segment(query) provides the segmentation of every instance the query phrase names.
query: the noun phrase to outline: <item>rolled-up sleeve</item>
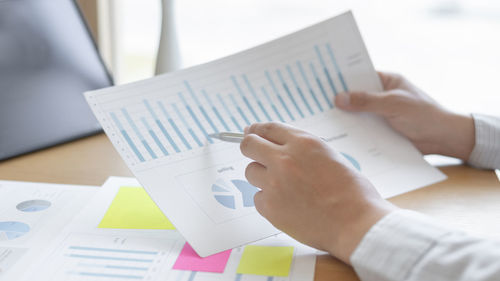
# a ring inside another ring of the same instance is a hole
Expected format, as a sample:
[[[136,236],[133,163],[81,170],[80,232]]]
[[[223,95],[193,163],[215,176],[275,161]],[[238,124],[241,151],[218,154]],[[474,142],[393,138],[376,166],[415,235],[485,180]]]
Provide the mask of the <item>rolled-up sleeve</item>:
[[[473,114],[475,129],[475,145],[467,163],[475,167],[489,169],[500,169],[500,118],[496,117],[477,114]]]
[[[374,225],[367,233],[351,256],[351,262],[358,276],[363,280],[389,281],[396,280],[470,280],[475,281],[500,280],[500,242],[476,238],[443,225],[423,215],[408,210],[399,210],[386,216]]]

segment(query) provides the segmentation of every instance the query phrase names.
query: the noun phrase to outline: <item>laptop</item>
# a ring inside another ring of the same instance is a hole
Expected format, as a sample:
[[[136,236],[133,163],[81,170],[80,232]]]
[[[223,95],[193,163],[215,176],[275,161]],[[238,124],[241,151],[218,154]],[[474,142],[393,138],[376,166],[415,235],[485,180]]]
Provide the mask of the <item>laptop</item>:
[[[100,132],[101,128],[84,99],[83,92],[90,90],[111,86],[113,82],[105,67],[94,42],[74,0],[0,0],[0,160],[5,159]]]

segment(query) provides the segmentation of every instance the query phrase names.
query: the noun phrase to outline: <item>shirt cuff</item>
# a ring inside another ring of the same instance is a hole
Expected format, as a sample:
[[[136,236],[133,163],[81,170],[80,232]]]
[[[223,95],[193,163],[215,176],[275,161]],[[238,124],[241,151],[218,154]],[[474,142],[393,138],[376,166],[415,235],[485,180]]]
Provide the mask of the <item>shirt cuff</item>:
[[[500,118],[477,114],[472,114],[475,125],[475,145],[467,163],[471,165],[479,168],[496,169],[500,168]]]
[[[440,225],[426,217],[418,213],[406,210],[398,210],[387,215],[374,225],[365,235],[358,246],[350,257],[351,263],[361,280],[405,280],[418,262],[428,251],[432,249],[440,238],[450,233],[450,229]]]

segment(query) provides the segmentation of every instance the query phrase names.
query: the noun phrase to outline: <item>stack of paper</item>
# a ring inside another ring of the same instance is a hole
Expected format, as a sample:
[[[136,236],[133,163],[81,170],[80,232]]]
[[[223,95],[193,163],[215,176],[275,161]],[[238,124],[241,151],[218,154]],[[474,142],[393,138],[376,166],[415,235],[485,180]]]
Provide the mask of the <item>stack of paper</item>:
[[[248,245],[201,258],[175,229],[134,178],[110,178],[99,191],[92,187],[83,187],[5,182],[0,185],[1,199],[12,204],[1,204],[6,207],[1,214],[4,221],[0,221],[0,280],[122,280],[126,279],[145,280],[277,280],[313,280],[316,250],[303,245],[282,234]],[[31,214],[38,216],[36,220],[29,220]]]

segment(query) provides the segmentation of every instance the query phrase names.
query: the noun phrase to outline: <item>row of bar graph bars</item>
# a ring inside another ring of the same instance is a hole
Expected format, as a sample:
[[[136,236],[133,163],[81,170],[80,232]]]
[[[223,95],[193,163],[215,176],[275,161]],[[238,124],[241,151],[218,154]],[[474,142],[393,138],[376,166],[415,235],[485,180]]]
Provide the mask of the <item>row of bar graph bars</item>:
[[[141,280],[145,279],[148,273],[158,259],[160,252],[154,251],[147,251],[120,249],[113,249],[93,247],[71,246],[67,248],[70,252],[65,256],[75,261],[75,267],[68,273],[71,275],[77,275],[86,278],[96,277],[101,278],[126,279],[132,279]]]
[[[235,93],[228,93],[224,97],[219,93],[210,94],[203,88],[197,93],[188,81],[183,81],[186,92],[177,92],[180,103],[171,103],[167,104],[162,101],[154,101],[142,100],[148,116],[137,117],[144,129],[140,129],[125,108],[121,108],[120,112],[110,112],[111,118],[127,143],[140,162],[144,162],[148,159],[156,159],[160,157],[204,146],[205,140],[209,143],[214,143],[209,134],[224,131],[243,131],[244,127],[254,122],[271,121],[287,122],[302,119],[333,108],[333,97],[339,93],[339,86],[334,80],[335,73],[342,91],[348,92],[348,88],[341,70],[337,62],[330,44],[325,44],[326,57],[321,51],[319,46],[315,46],[314,51],[320,64],[320,69],[311,61],[306,68],[299,60],[295,62],[295,72],[291,65],[286,65],[283,71],[277,68],[274,73],[266,70],[263,74],[267,83],[255,88],[245,73],[238,77],[232,74],[229,78],[234,86]],[[153,142],[148,142],[145,136],[149,136]],[[190,97],[191,103],[186,99],[186,93]],[[125,129],[125,123],[132,131]],[[330,65],[325,57],[330,59]]]

